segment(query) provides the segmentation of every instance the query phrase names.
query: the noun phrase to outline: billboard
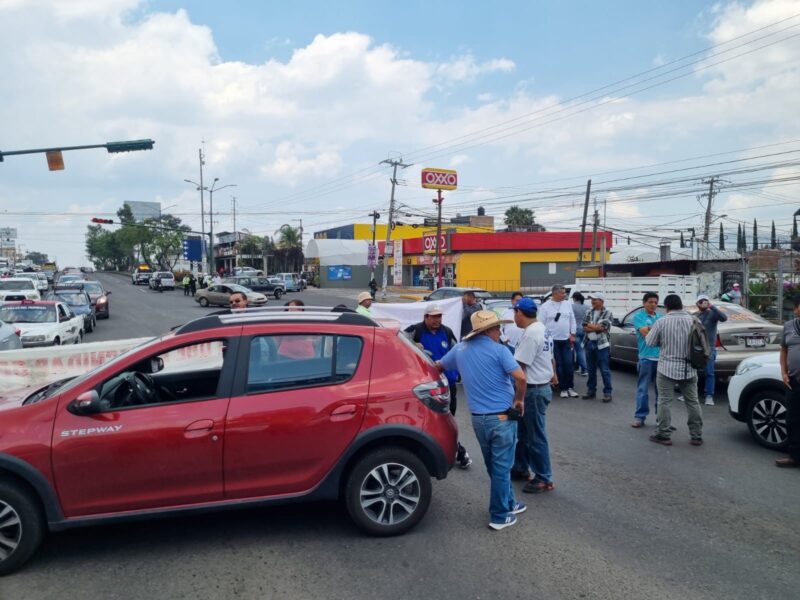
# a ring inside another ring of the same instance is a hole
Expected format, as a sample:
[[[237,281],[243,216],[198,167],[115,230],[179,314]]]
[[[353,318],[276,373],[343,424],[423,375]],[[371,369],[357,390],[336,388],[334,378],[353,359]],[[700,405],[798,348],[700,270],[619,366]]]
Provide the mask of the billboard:
[[[161,216],[161,202],[155,202],[125,201],[124,204],[128,205],[136,222],[142,222],[148,219],[159,219]]]
[[[393,270],[393,280],[396,285],[401,285],[402,279],[402,269],[403,251],[402,247],[403,245],[402,240],[395,240],[393,248],[394,259]]]
[[[343,280],[352,280],[352,267],[348,266],[340,265],[333,266],[328,266],[328,281]]]
[[[426,168],[421,171],[421,183],[422,187],[428,189],[449,190],[453,190],[457,189],[457,171],[445,169]]]

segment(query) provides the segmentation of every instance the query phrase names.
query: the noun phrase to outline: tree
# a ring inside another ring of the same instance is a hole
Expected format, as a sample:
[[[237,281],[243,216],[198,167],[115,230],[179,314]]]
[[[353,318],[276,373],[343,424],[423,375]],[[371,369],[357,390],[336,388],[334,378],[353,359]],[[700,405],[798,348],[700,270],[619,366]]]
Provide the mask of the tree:
[[[48,255],[40,252],[35,251],[31,251],[25,255],[25,259],[33,262],[34,264],[41,265],[48,262]]]
[[[755,252],[758,248],[758,232],[757,219],[754,218],[753,224],[752,241],[752,248]]]
[[[264,253],[264,238],[260,236],[250,234],[238,243],[237,241],[237,254],[242,255],[263,257]],[[261,263],[256,259],[248,258],[243,260],[250,266],[261,268]]]
[[[725,250],[725,240],[723,224],[721,223],[720,222],[719,243],[719,250]]]
[[[296,272],[301,270],[303,263],[302,241],[299,229],[284,223],[277,232],[278,236],[277,246],[274,252],[278,271],[286,272]]]
[[[187,225],[183,225],[180,218],[167,214],[158,219],[148,219],[144,223],[158,228],[149,230],[149,243],[145,249],[150,254],[144,257],[147,261],[158,265],[162,270],[172,270],[182,255],[183,244],[185,233],[191,230]]]
[[[771,235],[770,248],[775,249],[777,248],[777,243],[776,230],[774,220],[772,221],[771,230]]]
[[[545,228],[535,222],[535,214],[533,210],[513,205],[506,210],[504,221],[509,231],[545,231]]]

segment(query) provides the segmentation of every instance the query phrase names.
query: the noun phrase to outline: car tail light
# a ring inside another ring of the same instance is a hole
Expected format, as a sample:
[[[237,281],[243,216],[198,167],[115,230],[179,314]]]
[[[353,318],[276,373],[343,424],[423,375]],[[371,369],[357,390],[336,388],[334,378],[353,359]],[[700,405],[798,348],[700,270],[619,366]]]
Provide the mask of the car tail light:
[[[15,333],[19,338],[21,335],[21,330],[17,328],[16,330],[15,328]]]
[[[717,334],[715,344],[715,348],[719,348],[726,349],[725,347],[722,343],[719,334]]]
[[[413,392],[419,400],[434,412],[445,413],[449,411],[450,395],[450,389],[446,378],[442,377],[439,381],[433,381],[420,384],[413,388]]]

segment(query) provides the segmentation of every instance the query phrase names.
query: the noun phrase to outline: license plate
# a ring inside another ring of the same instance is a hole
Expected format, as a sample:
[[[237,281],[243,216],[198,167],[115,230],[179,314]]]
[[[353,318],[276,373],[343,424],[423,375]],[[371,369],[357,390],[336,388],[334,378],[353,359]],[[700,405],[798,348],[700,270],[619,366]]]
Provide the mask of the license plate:
[[[745,347],[755,348],[764,347],[766,346],[766,342],[765,338],[761,337],[749,337],[745,339]]]

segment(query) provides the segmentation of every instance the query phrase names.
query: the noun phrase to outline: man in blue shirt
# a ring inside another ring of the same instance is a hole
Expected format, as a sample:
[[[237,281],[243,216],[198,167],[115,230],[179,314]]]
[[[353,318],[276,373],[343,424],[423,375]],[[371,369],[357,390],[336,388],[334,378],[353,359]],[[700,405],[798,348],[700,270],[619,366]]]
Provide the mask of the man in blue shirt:
[[[633,320],[633,326],[636,333],[638,349],[638,377],[636,399],[635,417],[631,426],[635,428],[642,428],[649,413],[649,389],[652,383],[655,390],[655,409],[657,413],[658,399],[658,393],[656,385],[656,379],[659,354],[659,347],[646,346],[645,339],[653,325],[662,315],[658,314],[657,310],[659,298],[655,292],[646,292],[643,298],[643,309],[637,312]]]
[[[718,323],[727,321],[727,316],[715,306],[712,305],[707,295],[699,295],[696,304],[699,310],[696,315],[703,325],[707,335],[711,354],[706,364],[704,372],[705,406],[714,406],[714,402],[713,398],[715,391],[715,372],[714,365],[716,357],[716,349],[717,327]]]
[[[456,370],[460,373],[472,416],[472,422],[490,478],[490,529],[501,530],[516,523],[516,515],[526,511],[526,504],[516,501],[511,483],[511,470],[513,466],[517,431],[517,419],[524,411],[524,398],[526,390],[526,379],[522,370],[506,347],[499,343],[503,323],[494,312],[481,310],[471,316],[471,332],[436,364],[441,371]]]
[[[453,331],[442,323],[443,312],[439,304],[431,304],[426,307],[422,322],[410,326],[404,330],[414,342],[418,345],[435,361],[441,360],[457,342]],[[450,411],[455,417],[457,406],[457,383],[459,375],[458,370],[449,370],[444,373],[448,381],[450,390]],[[458,441],[458,447],[456,461],[460,468],[467,469],[472,464],[472,460],[463,445]]]

